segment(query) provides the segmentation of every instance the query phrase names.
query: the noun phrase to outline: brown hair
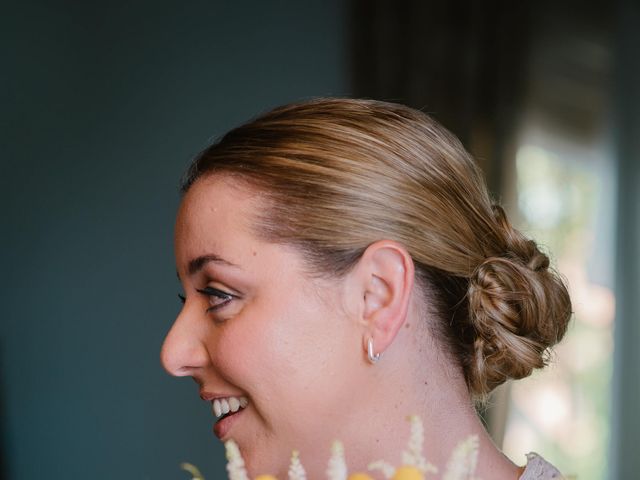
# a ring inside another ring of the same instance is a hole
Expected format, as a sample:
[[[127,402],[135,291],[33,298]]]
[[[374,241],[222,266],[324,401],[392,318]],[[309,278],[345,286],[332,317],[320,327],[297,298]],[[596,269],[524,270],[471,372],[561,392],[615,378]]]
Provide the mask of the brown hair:
[[[439,322],[434,331],[459,361],[474,400],[484,401],[491,390],[509,378],[523,378],[547,363],[549,348],[563,338],[572,312],[568,292],[560,277],[549,268],[549,260],[534,244],[511,226],[501,207],[492,204],[478,166],[456,138],[428,115],[405,106],[370,100],[328,98],[281,106],[231,131],[196,157],[182,184],[183,193],[201,176],[216,173],[229,174],[263,191],[269,206],[256,221],[256,233],[268,241],[297,246],[305,255],[312,270],[324,275],[343,275],[356,263],[368,245],[379,239],[393,239],[403,244],[415,262],[417,281]]]

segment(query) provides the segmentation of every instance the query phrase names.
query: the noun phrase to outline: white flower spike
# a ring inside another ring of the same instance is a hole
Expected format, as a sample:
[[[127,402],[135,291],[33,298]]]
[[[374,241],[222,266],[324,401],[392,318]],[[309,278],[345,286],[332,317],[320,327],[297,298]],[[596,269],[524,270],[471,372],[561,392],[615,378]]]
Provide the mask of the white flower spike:
[[[296,449],[292,453],[291,462],[288,473],[289,480],[307,480],[306,472],[303,467],[300,461],[299,457],[299,453]]]
[[[479,480],[474,475],[477,465],[478,460],[479,442],[478,436],[474,434],[468,437],[457,445],[453,452],[447,465],[447,470],[442,480]]]
[[[420,417],[416,415],[412,415],[406,418],[411,424],[411,433],[407,448],[402,454],[402,464],[415,467],[425,475],[429,473],[437,473],[438,471],[437,467],[427,461],[423,454],[424,436],[424,427]]]
[[[227,471],[229,476],[229,480],[249,480],[245,467],[244,461],[241,455],[238,445],[232,440],[228,440],[225,444],[227,463]]]
[[[344,454],[344,448],[341,442],[338,441],[334,441],[331,448],[332,455],[329,461],[328,467],[326,472],[328,480],[347,480],[348,472]]]

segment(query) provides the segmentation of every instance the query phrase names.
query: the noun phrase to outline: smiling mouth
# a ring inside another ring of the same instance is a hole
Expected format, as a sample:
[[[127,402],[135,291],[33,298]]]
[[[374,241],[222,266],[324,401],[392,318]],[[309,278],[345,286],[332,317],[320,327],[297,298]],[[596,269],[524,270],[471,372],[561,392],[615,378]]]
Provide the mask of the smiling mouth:
[[[211,401],[212,407],[212,412],[217,419],[213,428],[215,434],[220,440],[225,441],[233,424],[236,422],[240,415],[246,408],[249,404],[248,398],[244,396],[229,396],[231,397],[217,398]]]

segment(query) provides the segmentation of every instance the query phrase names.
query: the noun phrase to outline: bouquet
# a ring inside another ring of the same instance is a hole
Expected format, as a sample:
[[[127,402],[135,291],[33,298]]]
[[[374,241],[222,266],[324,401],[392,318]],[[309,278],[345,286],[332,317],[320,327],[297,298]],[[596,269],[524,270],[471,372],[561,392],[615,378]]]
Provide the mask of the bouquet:
[[[372,461],[368,466],[368,471],[380,471],[386,479],[395,480],[415,480],[436,479],[439,472],[437,467],[428,461],[423,455],[424,429],[421,419],[414,415],[407,418],[411,425],[411,434],[406,448],[403,452],[399,468],[384,460]],[[478,458],[478,448],[479,444],[477,435],[470,435],[456,446],[451,455],[441,480],[481,480],[474,476]],[[334,441],[331,447],[331,454],[326,472],[326,480],[373,480],[369,474],[362,472],[349,473],[346,462],[344,447],[340,441]],[[244,462],[237,444],[232,440],[228,440],[225,444],[229,480],[251,480],[246,471]],[[288,473],[288,480],[307,480],[307,475],[298,452],[293,450]],[[192,480],[204,480],[203,476],[195,466],[185,463],[180,466],[192,475]],[[252,480],[279,480],[271,475],[259,475]]]

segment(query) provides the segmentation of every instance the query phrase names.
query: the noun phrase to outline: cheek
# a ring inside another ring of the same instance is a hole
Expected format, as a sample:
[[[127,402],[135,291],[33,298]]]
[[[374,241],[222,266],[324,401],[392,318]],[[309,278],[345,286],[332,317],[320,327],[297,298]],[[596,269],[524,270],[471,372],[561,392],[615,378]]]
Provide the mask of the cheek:
[[[213,361],[220,375],[226,378],[229,382],[253,395],[272,397],[289,384],[296,375],[296,366],[301,357],[302,342],[300,335],[303,330],[302,322],[287,304],[274,305],[266,302],[256,303],[245,307],[238,315],[229,319],[219,333],[215,350],[212,354]]]
[[[236,316],[230,319],[220,333],[214,360],[220,372],[231,383],[251,394],[262,396],[267,400],[278,397],[282,399],[289,396],[313,392],[315,386],[320,387],[319,377],[326,377],[328,373],[335,373],[336,367],[332,365],[339,350],[336,333],[338,319],[323,306],[302,295],[291,295],[288,300],[279,302],[257,302],[247,306]]]
[[[354,397],[354,389],[359,389],[357,368],[362,363],[360,348],[361,342],[356,324],[329,301],[322,302],[293,283],[286,288],[279,285],[278,293],[266,294],[248,303],[218,331],[214,362],[219,375],[231,385],[244,392],[255,402],[258,416],[271,432],[279,437],[297,436],[302,431],[314,432],[325,427],[324,419],[343,409]]]

